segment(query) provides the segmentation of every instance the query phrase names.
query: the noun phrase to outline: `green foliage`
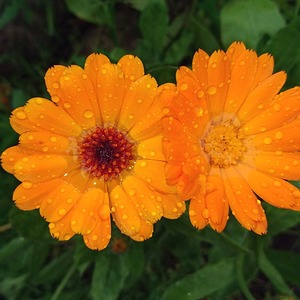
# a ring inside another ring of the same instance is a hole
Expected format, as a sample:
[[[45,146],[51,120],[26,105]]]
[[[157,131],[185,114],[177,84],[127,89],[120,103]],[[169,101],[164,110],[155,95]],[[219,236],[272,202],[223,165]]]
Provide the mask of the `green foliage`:
[[[0,299],[14,300],[23,299],[57,300],[106,299],[134,300],[249,299],[298,299],[300,284],[299,274],[300,264],[300,212],[279,209],[263,203],[268,219],[268,235],[259,236],[247,231],[231,216],[224,232],[220,234],[208,228],[198,231],[191,226],[187,214],[177,220],[162,220],[155,225],[154,237],[142,243],[135,242],[120,234],[116,227],[110,244],[104,251],[98,252],[87,249],[79,235],[66,242],[58,242],[50,236],[47,225],[37,211],[24,212],[16,208],[12,200],[12,194],[18,183],[14,177],[0,169]],[[92,52],[101,52],[107,54],[113,62],[126,53],[133,53],[143,60],[147,72],[151,73],[160,83],[175,82],[176,68],[181,65],[190,65],[194,52],[200,47],[210,54],[217,49],[225,49],[234,40],[239,40],[260,53],[268,52],[275,56],[275,70],[287,70],[288,79],[285,88],[300,84],[300,41],[298,37],[300,30],[299,1],[269,0],[192,0],[188,1],[164,0],[105,0],[25,1],[14,0],[0,2],[0,69],[0,152],[17,143],[18,137],[9,124],[9,117],[12,110],[24,104],[30,97],[39,96],[49,97],[43,82],[46,69],[55,64],[83,64],[85,57]],[[119,252],[115,247],[116,239],[121,239],[125,248]],[[299,182],[293,182],[299,187]]]

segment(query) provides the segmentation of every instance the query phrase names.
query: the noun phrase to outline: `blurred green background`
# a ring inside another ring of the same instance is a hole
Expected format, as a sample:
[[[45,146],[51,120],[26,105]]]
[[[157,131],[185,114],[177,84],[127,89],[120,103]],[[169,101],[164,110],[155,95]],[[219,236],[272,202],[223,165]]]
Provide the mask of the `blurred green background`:
[[[43,300],[94,299],[148,300],[245,299],[298,299],[300,292],[300,213],[274,208],[264,203],[269,222],[268,235],[258,236],[244,229],[231,217],[224,233],[219,234],[208,228],[198,231],[191,226],[186,214],[177,221],[162,220],[156,224],[153,238],[143,243],[133,242],[114,229],[112,241],[105,251],[94,252],[86,248],[80,235],[67,242],[58,242],[50,237],[46,223],[39,215],[38,211],[24,212],[17,209],[11,200],[13,191],[19,182],[1,169],[0,177],[0,299],[17,300],[38,299]],[[193,54],[200,47],[210,54],[216,49],[226,49],[232,41],[239,40],[259,53],[270,52],[275,58],[275,70],[286,70],[288,78],[285,88],[300,84],[300,0],[286,0],[133,0],[0,0],[0,151],[17,143],[18,137],[9,126],[9,115],[13,109],[24,104],[30,97],[41,96],[48,98],[43,77],[48,68],[55,64],[82,64],[91,52],[103,52],[115,63],[124,53],[132,53],[139,56],[145,64],[146,71],[156,77],[159,83],[174,81],[176,68],[181,65],[190,65]]]

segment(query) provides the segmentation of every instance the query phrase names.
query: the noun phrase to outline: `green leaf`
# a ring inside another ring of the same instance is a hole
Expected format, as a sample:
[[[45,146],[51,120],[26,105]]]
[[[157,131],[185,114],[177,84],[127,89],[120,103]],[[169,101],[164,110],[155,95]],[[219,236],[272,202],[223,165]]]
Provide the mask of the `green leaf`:
[[[162,300],[171,300],[175,299],[188,300],[196,300],[201,299],[205,297],[223,289],[228,285],[234,280],[234,260],[230,258],[231,259],[222,260],[215,264],[211,264],[192,274],[186,276],[182,279],[174,283],[166,290],[161,299]]]
[[[266,213],[268,217],[268,235],[273,236],[285,231],[286,230],[300,223],[300,213],[297,211],[293,211],[285,209],[281,209],[276,207],[268,206],[265,203],[266,209]]]
[[[109,5],[115,1],[109,2],[110,1],[98,0],[65,0],[65,1],[70,12],[71,12],[79,18],[83,20],[91,23],[97,25],[112,25],[111,14],[109,9]]]
[[[284,279],[280,273],[271,262],[267,257],[264,251],[264,241],[262,237],[257,238],[257,250],[258,264],[260,269],[271,282],[276,289],[281,293],[284,295],[288,296],[292,296],[293,294],[292,292],[284,280]]]
[[[24,1],[16,0],[12,0],[14,1],[3,1],[0,5],[0,12],[1,10],[0,19],[0,29],[1,29],[7,24],[13,20],[24,5]]]
[[[147,48],[142,51],[147,51],[147,55],[158,57],[161,53],[165,45],[168,26],[168,13],[166,4],[164,0],[153,0],[148,4],[141,14],[139,22],[139,27],[143,37],[143,48]]]
[[[272,36],[285,25],[285,21],[279,12],[278,8],[275,3],[269,0],[233,0],[224,5],[221,11],[220,19],[221,27],[221,36],[224,46],[228,47],[233,41],[242,41],[246,43],[247,47],[256,48],[260,40],[266,35]]]
[[[299,35],[300,29],[300,17],[296,17],[290,24],[278,31],[276,35],[273,36],[268,44],[264,50],[265,50],[274,56],[275,62],[275,70],[283,70],[287,71],[288,75],[288,80],[289,86],[300,85],[300,73],[299,69],[300,61],[300,53],[299,40],[295,37]]]
[[[102,252],[97,259],[94,269],[92,281],[92,289],[91,287],[92,298],[95,300],[101,299],[110,300],[114,300],[118,299],[118,297],[125,284],[125,280],[129,274],[129,270],[127,265],[122,255],[114,255],[110,253],[106,252]]]

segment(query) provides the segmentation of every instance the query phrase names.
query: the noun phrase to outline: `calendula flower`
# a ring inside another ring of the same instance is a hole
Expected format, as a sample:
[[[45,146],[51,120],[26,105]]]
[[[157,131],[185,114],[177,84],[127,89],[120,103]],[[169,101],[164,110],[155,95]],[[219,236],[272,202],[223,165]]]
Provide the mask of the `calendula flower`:
[[[47,71],[45,78],[47,89],[51,96],[52,101],[41,98],[30,99],[25,106],[14,109],[10,121],[12,126],[20,135],[19,144],[4,151],[1,157],[3,168],[14,175],[21,183],[15,190],[13,198],[17,206],[23,210],[39,209],[42,216],[48,221],[51,234],[60,240],[68,240],[75,234],[82,234],[88,248],[101,250],[106,247],[111,237],[111,216],[121,231],[135,240],[140,241],[151,237],[154,223],[162,217],[171,218],[178,218],[185,209],[185,204],[174,192],[174,188],[167,185],[164,175],[165,161],[161,147],[162,132],[160,120],[163,114],[158,104],[168,85],[158,87],[154,78],[149,75],[144,75],[144,68],[140,59],[131,55],[126,55],[119,60],[117,64],[112,64],[104,54],[92,54],[86,60],[84,69],[75,65],[68,67],[57,65]]]
[[[177,86],[170,90],[172,101],[166,104],[165,110],[169,111],[169,116],[163,119],[164,137],[163,150],[167,160],[166,174],[169,184],[176,185],[179,193],[183,199],[190,199],[189,215],[192,224],[197,228],[203,228],[208,224],[217,231],[222,231],[226,224],[230,209],[238,221],[246,228],[260,234],[265,233],[267,229],[267,222],[264,210],[258,197],[275,206],[300,211],[300,190],[285,180],[300,180],[300,174],[300,115],[300,88],[296,87],[279,93],[287,78],[284,72],[273,73],[273,57],[267,54],[259,56],[253,51],[245,48],[244,44],[235,42],[225,51],[216,51],[210,56],[202,50],[197,51],[193,58],[192,69],[182,66],[176,73]]]

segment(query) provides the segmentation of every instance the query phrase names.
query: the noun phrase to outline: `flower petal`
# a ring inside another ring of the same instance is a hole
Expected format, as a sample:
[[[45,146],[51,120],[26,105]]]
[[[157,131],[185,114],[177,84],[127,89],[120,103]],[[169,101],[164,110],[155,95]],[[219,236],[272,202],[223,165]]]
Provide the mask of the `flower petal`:
[[[250,186],[257,195],[272,205],[281,208],[291,209],[293,210],[300,211],[300,191],[296,187],[289,183],[284,180],[268,175],[254,169],[248,167],[244,165],[239,165],[239,171],[249,183]]]
[[[70,184],[61,180],[60,184],[59,184],[50,192],[46,195],[40,207],[40,213],[47,221],[51,222],[55,222],[59,220],[65,216],[73,207],[79,198],[80,194],[77,188]]]
[[[122,185],[125,192],[138,211],[140,217],[147,221],[154,223],[162,217],[163,213],[162,207],[160,203],[156,199],[156,195],[154,191],[150,189],[148,185],[143,181],[139,179],[134,176],[128,176],[123,180]]]
[[[112,215],[115,222],[121,231],[123,233],[129,236],[135,235],[139,232],[141,224],[141,219],[138,213],[134,204],[127,193],[118,183],[115,187],[109,189],[110,191],[110,199]]]
[[[13,168],[14,173],[16,178],[22,181],[40,182],[50,180],[62,176],[69,171],[71,165],[70,158],[64,156],[52,154],[48,155],[43,154],[39,155],[33,155],[23,156],[23,158],[18,159]]]
[[[78,66],[74,65],[65,69],[61,76],[59,80],[60,86],[59,90],[61,94],[57,104],[63,108],[83,129],[87,129],[95,126],[96,122],[101,123],[101,118],[98,101],[96,95],[94,87],[91,81],[88,76],[83,69]]]
[[[25,121],[28,117],[28,120],[35,124],[35,128],[31,128],[35,131],[39,130],[40,128],[50,132],[65,136],[78,136],[82,131],[79,125],[65,112],[61,108],[57,107],[54,103],[48,100],[41,98],[31,98],[27,103],[24,108],[24,112],[26,116]],[[18,118],[18,111],[15,116],[20,125],[22,125],[22,120]]]
[[[162,152],[162,138],[161,134],[156,136],[139,142],[137,146],[137,150],[138,156],[139,156],[144,159],[165,160],[165,158]]]
[[[47,194],[55,188],[61,181],[60,179],[56,179],[38,183],[32,183],[29,181],[25,181],[20,184],[15,190],[13,194],[13,199],[17,207],[23,210],[31,210],[38,209],[43,201]]]
[[[144,67],[142,61],[136,56],[130,54],[128,55],[124,55],[117,63],[123,72],[125,76],[125,87],[128,88],[132,82],[136,81],[137,80],[144,75]]]
[[[87,58],[85,62],[84,69],[86,73],[91,81],[94,87],[94,89],[96,89],[98,82],[98,73],[100,69],[102,66],[103,65],[110,62],[109,58],[103,54],[101,54],[91,53]]]
[[[66,241],[68,240],[75,235],[75,232],[72,230],[71,225],[71,219],[72,215],[71,212],[68,212],[67,214],[60,219],[54,222],[49,223],[48,227],[49,227],[50,232],[53,237],[56,238],[61,241]]]
[[[292,153],[288,153],[280,151],[275,151],[273,152],[262,152],[256,153],[253,157],[249,155],[244,158],[243,162],[256,169],[269,175],[289,180],[300,180],[299,168],[300,164],[300,152]]]
[[[278,123],[278,128],[251,136],[251,139],[255,147],[260,150],[273,151],[281,151],[292,152],[300,150],[300,137],[299,133],[300,127],[300,119],[295,119],[295,120],[285,125],[281,126]],[[264,131],[267,127],[263,127]]]
[[[63,136],[48,132],[36,131],[37,132],[27,132],[22,134],[19,139],[20,147],[25,151],[30,150],[38,152],[47,153],[59,153],[66,154],[70,146],[69,139]]]
[[[261,83],[251,92],[249,94],[239,110],[238,113],[239,118],[244,122],[254,117],[267,107],[273,99],[278,93],[284,84],[286,80],[286,74],[283,72],[279,72],[274,74],[266,79]]]
[[[200,229],[201,229],[207,226],[208,222],[206,211],[207,211],[205,198],[204,194],[198,191],[191,199],[189,209],[189,215],[191,223],[195,228]]]
[[[255,117],[247,122],[243,128],[244,133],[248,135],[260,133],[263,127],[267,131],[278,127],[286,124],[290,122],[298,116],[300,112],[300,87],[295,87],[279,94],[270,105],[270,106]]]
[[[224,186],[225,190],[227,199],[233,214],[236,218],[243,226],[249,230],[252,230],[258,234],[262,234],[266,232],[267,228],[267,223],[265,214],[260,202],[256,197],[250,188],[249,185],[233,167],[222,170],[223,172]]]
[[[16,162],[20,159],[24,157],[24,153],[20,148],[19,146],[13,146],[11,147],[6,149],[1,155],[1,163],[4,170],[8,172],[13,174],[14,172],[14,166]]]
[[[74,207],[72,211],[72,219],[71,223],[72,229],[75,233],[79,233],[84,235],[86,234],[90,234],[96,225],[98,218],[99,220],[98,212],[100,208],[104,202],[105,193],[102,189],[96,188],[91,188],[82,194]]]
[[[108,124],[112,125],[117,124],[121,108],[122,108],[124,97],[124,75],[121,69],[117,65],[106,63],[101,66],[98,73],[97,79],[96,92],[100,107],[104,124]]]
[[[256,54],[254,51],[246,50],[239,55],[236,59],[232,68],[230,76],[230,83],[228,89],[226,102],[224,106],[224,111],[227,113],[236,113],[244,102],[246,98],[253,88],[253,84],[254,80],[257,70],[258,59]]]
[[[137,234],[130,236],[133,240],[140,242],[144,242],[143,241],[152,237],[153,230],[153,226],[151,222],[141,219],[141,223],[139,232]]]
[[[131,83],[129,87],[126,91],[126,94],[124,100],[125,105],[123,105],[120,116],[119,122],[119,126],[124,126],[128,131],[138,122],[143,119],[144,115],[149,109],[152,105],[156,96],[157,84],[155,79],[149,75],[146,75]]]
[[[194,54],[192,62],[192,68],[193,72],[198,80],[201,87],[205,90],[207,89],[208,82],[207,67],[208,69],[209,56],[206,52],[201,49],[200,49]],[[185,73],[189,75],[189,71],[187,72],[186,73],[186,69],[181,67],[177,72],[180,74],[176,76],[177,82],[180,77],[178,76]]]

